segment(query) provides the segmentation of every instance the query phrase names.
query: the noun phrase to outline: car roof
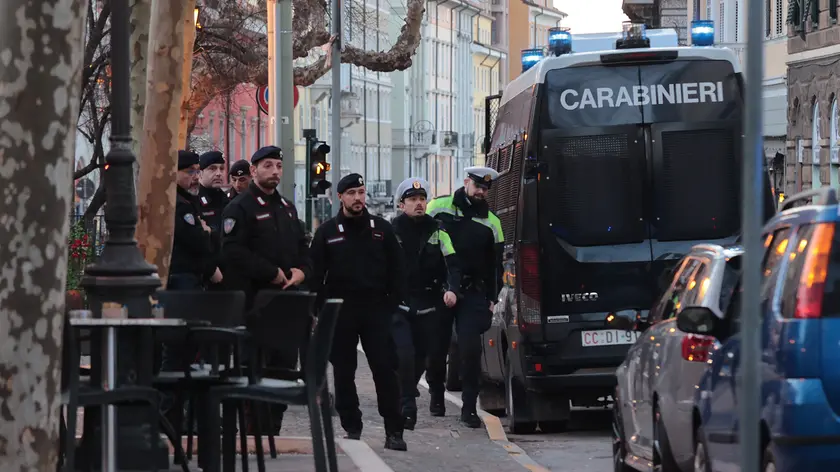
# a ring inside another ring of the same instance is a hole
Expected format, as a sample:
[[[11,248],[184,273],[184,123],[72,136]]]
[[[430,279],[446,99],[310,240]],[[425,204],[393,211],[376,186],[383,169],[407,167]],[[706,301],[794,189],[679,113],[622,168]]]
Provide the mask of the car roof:
[[[701,254],[707,257],[710,257],[714,259],[728,259],[739,256],[744,255],[744,248],[740,245],[725,245],[725,246],[713,244],[703,244],[694,245],[688,255],[697,255]]]

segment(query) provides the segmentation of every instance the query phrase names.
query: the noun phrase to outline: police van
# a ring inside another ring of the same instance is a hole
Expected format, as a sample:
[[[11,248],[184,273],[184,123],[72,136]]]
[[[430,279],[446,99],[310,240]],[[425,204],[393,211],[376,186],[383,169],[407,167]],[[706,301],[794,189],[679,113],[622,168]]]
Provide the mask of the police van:
[[[549,48],[522,51],[523,73],[503,90],[487,150],[487,165],[501,172],[488,201],[502,223],[506,244],[504,284],[490,330],[484,335],[482,405],[485,410],[504,410],[515,434],[565,425],[572,404],[579,406],[604,405],[615,388],[615,370],[640,333],[609,329],[604,319],[617,314],[644,320],[660,290],[661,278],[693,245],[703,242],[725,245],[734,243],[740,231],[743,80],[741,65],[732,50],[712,46],[715,26],[706,20],[692,23],[693,47],[680,47],[674,29],[648,30],[641,24],[625,24],[623,33],[576,35],[561,27],[550,30]],[[768,179],[765,206],[768,219],[776,210]]]

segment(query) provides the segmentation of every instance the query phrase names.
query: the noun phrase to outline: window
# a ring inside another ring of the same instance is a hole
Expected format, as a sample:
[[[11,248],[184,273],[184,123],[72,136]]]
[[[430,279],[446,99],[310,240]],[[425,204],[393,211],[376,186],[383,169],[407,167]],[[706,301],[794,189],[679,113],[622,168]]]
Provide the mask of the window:
[[[724,0],[720,0],[719,5],[719,18],[716,24],[719,25],[718,36],[717,42],[726,42],[725,27],[726,23],[725,22],[725,5]]]
[[[813,224],[800,227],[795,237],[797,242],[791,250],[788,257],[789,263],[784,275],[780,312],[783,318],[792,318],[795,310],[797,295],[797,291],[800,284],[800,277],[805,257],[814,228]]]
[[[709,264],[705,262],[701,262],[690,280],[686,289],[680,297],[677,308],[677,310],[694,305],[699,305],[702,301],[709,284],[708,276],[710,272],[710,268]]]
[[[783,0],[775,0],[775,33],[777,36],[783,34],[784,23]]]
[[[771,37],[772,31],[772,24],[773,10],[771,6],[772,0],[765,0],[765,12],[764,10],[765,18],[765,37]]]
[[[812,124],[812,188],[816,189],[821,187],[820,168],[820,135],[820,124],[819,103],[815,101],[814,106]]]
[[[739,42],[739,38],[740,28],[739,29],[740,10],[739,6],[740,2],[739,0],[735,0],[734,5],[734,42]]]
[[[766,300],[771,299],[775,290],[775,278],[781,261],[787,250],[792,229],[790,228],[783,228],[774,233],[770,242],[768,250],[765,255],[762,270],[763,278],[761,299]]]
[[[712,0],[706,0],[706,10],[705,19],[709,20],[713,20],[712,11]],[[696,0],[694,1],[698,1],[700,0]]]

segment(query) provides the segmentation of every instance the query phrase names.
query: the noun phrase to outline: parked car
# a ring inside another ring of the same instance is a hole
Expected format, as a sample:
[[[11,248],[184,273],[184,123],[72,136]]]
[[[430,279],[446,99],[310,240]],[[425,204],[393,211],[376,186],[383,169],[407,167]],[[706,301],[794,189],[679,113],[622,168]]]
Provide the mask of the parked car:
[[[761,320],[760,345],[760,424],[746,426],[760,429],[762,471],[767,472],[802,472],[840,470],[840,317],[840,231],[836,230],[840,218],[837,191],[831,187],[792,196],[785,201],[781,212],[764,227],[765,251],[762,267],[763,280],[759,299]],[[707,307],[686,307],[677,317],[677,327],[685,332],[716,338],[722,345],[710,358],[709,367],[698,384],[693,425],[695,448],[694,471],[719,472],[738,470],[740,461],[739,428],[745,425],[739,420],[738,371],[740,363],[740,291],[736,293],[723,320]]]
[[[696,384],[706,369],[709,352],[715,345],[715,338],[685,333],[676,328],[676,314],[685,306],[707,307],[714,315],[722,318],[729,304],[739,276],[742,249],[739,245],[726,247],[710,244],[701,244],[694,246],[675,268],[671,280],[645,320],[639,320],[617,313],[607,318],[609,327],[627,330],[644,330],[616,371],[617,383],[614,408],[613,449],[615,472],[625,472],[631,470],[649,471],[651,464],[663,472],[691,471],[694,447],[691,425]]]

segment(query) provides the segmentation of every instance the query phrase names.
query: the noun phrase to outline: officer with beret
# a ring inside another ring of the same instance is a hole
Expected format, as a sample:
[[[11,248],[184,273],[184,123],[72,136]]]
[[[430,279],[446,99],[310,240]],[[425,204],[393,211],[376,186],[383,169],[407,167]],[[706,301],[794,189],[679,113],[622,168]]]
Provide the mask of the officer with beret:
[[[453,195],[436,198],[429,203],[427,210],[428,214],[440,220],[451,237],[461,263],[462,273],[460,297],[454,313],[461,367],[463,405],[460,419],[467,427],[476,428],[482,426],[476,410],[481,369],[481,335],[490,327],[493,309],[502,285],[504,237],[500,221],[489,209],[486,198],[493,182],[498,176],[498,172],[488,167],[467,167],[465,173],[464,186],[455,191]],[[446,351],[437,350],[433,354],[426,377],[432,397],[431,413],[435,416],[443,416],[444,410],[443,401]],[[449,329],[440,335],[448,337]]]
[[[403,181],[396,190],[401,212],[391,223],[404,252],[408,282],[408,299],[394,315],[392,328],[400,365],[399,371],[402,395],[402,411],[406,429],[413,430],[417,420],[416,392],[417,384],[425,369],[429,346],[440,337],[437,327],[439,322],[437,311],[454,307],[457,301],[457,292],[460,288],[460,268],[451,240],[439,221],[426,214],[427,198],[430,186],[427,181],[419,178],[410,178]],[[451,332],[451,316],[445,316],[450,325],[447,329]]]
[[[245,190],[251,182],[250,167],[250,162],[244,159],[235,161],[230,167],[229,172],[229,178],[231,186],[227,193],[228,201],[232,201],[234,197]]]
[[[266,146],[256,151],[252,157],[249,171],[253,178],[249,185],[230,202],[223,212],[222,258],[226,272],[226,288],[232,290],[243,290],[246,295],[246,309],[251,310],[257,292],[264,289],[287,290],[297,290],[302,283],[310,277],[312,269],[308,246],[294,204],[281,195],[277,189],[283,172],[283,151],[277,146]],[[294,369],[298,360],[298,350],[278,346],[277,352],[268,353],[267,367]],[[271,412],[275,429],[279,429],[286,405],[272,405]]]
[[[336,331],[330,360],[333,366],[335,390],[335,407],[349,439],[360,439],[363,425],[355,383],[355,372],[357,365],[357,346],[360,339],[371,370],[376,388],[379,414],[383,417],[386,435],[385,449],[405,451],[406,446],[403,436],[404,425],[400,409],[400,394],[395,347],[390,328],[392,315],[405,298],[405,277],[403,252],[390,224],[382,218],[369,214],[365,206],[366,192],[363,176],[353,173],[342,178],[335,187],[342,206],[337,216],[322,223],[317,229],[312,241],[313,275],[311,288],[318,290],[320,298],[340,298],[344,300]]]
[[[210,151],[200,155],[199,163],[200,167],[198,200],[201,208],[201,217],[211,229],[212,244],[214,249],[214,255],[217,265],[224,269],[221,259],[221,213],[229,201],[226,193],[221,187],[223,183],[225,160],[222,153],[218,151]],[[220,290],[225,288],[218,284],[212,283],[207,286],[212,290]]]

